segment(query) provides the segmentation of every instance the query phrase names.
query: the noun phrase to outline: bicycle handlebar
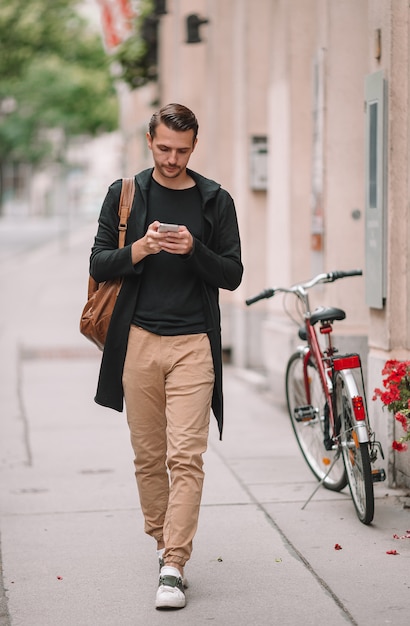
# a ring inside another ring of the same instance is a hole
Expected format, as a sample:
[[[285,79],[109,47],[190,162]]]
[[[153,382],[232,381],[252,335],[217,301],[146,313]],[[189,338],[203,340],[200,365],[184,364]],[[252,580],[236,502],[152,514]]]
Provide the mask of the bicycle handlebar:
[[[329,280],[329,282],[332,282],[338,279],[345,278],[345,277],[358,276],[363,274],[362,270],[352,270],[348,271],[337,271],[331,272],[327,275],[332,277]]]
[[[271,288],[270,289],[266,289],[264,290],[260,293],[253,297],[248,299],[245,301],[248,306],[262,299],[266,299],[271,297],[275,294],[275,290]]]
[[[333,282],[336,280],[347,277],[358,276],[363,274],[362,270],[356,269],[358,270],[340,271],[335,271],[318,275],[305,283],[297,284],[290,288],[269,288],[264,290],[255,296],[245,300],[246,305],[250,305],[262,299],[267,299],[275,295],[276,291],[285,292],[301,293],[303,289],[308,289],[319,283]]]

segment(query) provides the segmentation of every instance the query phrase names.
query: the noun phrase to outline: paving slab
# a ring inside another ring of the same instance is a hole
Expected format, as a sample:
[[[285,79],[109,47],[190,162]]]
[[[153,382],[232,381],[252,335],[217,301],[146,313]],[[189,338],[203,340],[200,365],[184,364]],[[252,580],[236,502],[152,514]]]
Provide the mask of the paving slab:
[[[410,540],[403,538],[410,526],[407,492],[376,485],[375,522],[367,528],[358,521],[347,489],[339,494],[320,488],[308,505],[303,507],[317,483],[302,459],[285,410],[253,374],[227,366],[225,370],[226,428],[221,443],[212,417],[209,448],[205,456],[206,475],[199,527],[186,573],[188,577],[187,608],[178,612],[158,612],[153,608],[158,571],[154,542],[143,533],[143,521],[136,490],[131,449],[125,416],[95,405],[93,398],[101,355],[78,334],[78,319],[86,293],[88,254],[95,228],[88,224],[61,241],[54,241],[0,266],[0,284],[4,299],[0,312],[0,535],[4,590],[0,597],[0,626],[155,626],[162,623],[196,626],[201,624],[311,626],[408,624]],[[399,555],[385,554],[394,548]]]

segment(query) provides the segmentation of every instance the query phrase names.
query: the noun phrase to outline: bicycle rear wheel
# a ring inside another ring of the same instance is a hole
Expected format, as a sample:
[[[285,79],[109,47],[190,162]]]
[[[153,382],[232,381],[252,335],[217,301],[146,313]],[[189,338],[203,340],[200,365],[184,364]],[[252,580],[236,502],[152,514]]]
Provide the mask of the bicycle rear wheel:
[[[370,524],[374,515],[374,492],[368,443],[360,443],[355,429],[356,421],[353,407],[352,398],[359,395],[355,381],[351,372],[341,372],[336,373],[334,384],[336,407],[336,414],[340,419],[340,440],[345,468],[351,494],[358,518],[363,524]]]
[[[317,369],[310,361],[307,366],[307,379],[310,391],[310,403],[308,399],[304,379],[303,355],[299,352],[292,355],[289,360],[286,373],[286,391],[288,410],[294,432],[301,451],[309,467],[318,480],[324,480],[323,484],[328,489],[335,491],[341,491],[347,484],[347,479],[342,457],[336,461],[330,473],[326,476],[330,466],[334,460],[337,450],[327,450],[324,443],[325,437],[329,437],[329,425],[326,413],[327,409],[326,400]],[[301,407],[306,411],[306,420],[299,416]]]

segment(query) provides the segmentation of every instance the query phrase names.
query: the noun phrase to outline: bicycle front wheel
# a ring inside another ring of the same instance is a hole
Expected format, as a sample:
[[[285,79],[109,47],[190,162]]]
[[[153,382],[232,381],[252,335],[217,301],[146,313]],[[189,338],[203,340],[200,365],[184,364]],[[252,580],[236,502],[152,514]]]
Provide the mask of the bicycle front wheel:
[[[336,372],[334,388],[336,407],[336,414],[340,420],[340,441],[346,473],[352,498],[359,520],[365,524],[370,524],[374,515],[374,492],[368,443],[360,443],[355,429],[356,421],[353,407],[352,398],[359,395],[352,373],[348,371],[344,372]]]
[[[337,460],[328,474],[329,468],[333,462],[337,450],[327,450],[324,441],[329,438],[329,422],[327,413],[328,409],[326,399],[322,387],[318,371],[310,360],[307,365],[306,378],[304,374],[304,359],[302,354],[298,352],[292,355],[288,363],[286,374],[286,392],[288,409],[291,422],[299,447],[309,467],[318,480],[323,480],[324,487],[334,491],[340,491],[348,484],[342,457]],[[304,411],[305,417],[300,416]],[[310,402],[308,395],[310,390]]]

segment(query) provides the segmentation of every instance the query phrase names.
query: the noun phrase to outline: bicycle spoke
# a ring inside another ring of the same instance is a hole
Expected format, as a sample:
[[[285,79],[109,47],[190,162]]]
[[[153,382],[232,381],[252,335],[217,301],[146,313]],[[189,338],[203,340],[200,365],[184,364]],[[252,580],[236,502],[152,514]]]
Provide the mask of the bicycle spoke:
[[[356,424],[352,402],[352,398],[358,394],[356,385],[350,372],[337,372],[334,383],[334,391],[336,399],[336,412],[340,422],[340,429],[341,449],[352,499],[359,519],[365,524],[370,524],[374,515],[374,501],[373,484],[368,444],[359,442],[355,428]]]
[[[324,444],[325,438],[329,438],[329,426],[326,411],[326,400],[321,385],[318,372],[313,365],[308,365],[308,382],[310,390],[310,405],[304,383],[303,366],[303,360],[299,353],[295,353],[289,361],[286,376],[286,390],[289,414],[294,432],[300,448],[305,459],[311,470],[318,480],[323,482],[325,487],[338,492],[345,487],[347,483],[342,457],[332,466],[337,450],[327,450]]]

